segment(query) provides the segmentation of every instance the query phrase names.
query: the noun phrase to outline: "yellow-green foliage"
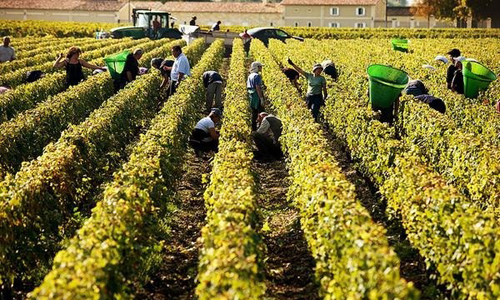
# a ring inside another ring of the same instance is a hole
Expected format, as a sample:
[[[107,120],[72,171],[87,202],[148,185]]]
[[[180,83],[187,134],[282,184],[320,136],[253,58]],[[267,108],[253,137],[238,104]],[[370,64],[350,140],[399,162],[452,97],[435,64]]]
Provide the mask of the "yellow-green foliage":
[[[200,258],[198,279],[199,283],[196,290],[198,297],[203,300],[216,299],[261,299],[265,291],[265,286],[263,282],[261,240],[255,229],[257,221],[255,183],[250,169],[252,156],[250,142],[251,133],[250,120],[250,112],[247,98],[245,57],[242,41],[238,39],[233,42],[233,48],[226,90],[226,99],[224,103],[224,115],[218,152],[215,157],[210,184],[205,193],[207,212],[207,225],[202,229],[203,247]]]
[[[117,94],[106,101],[81,124],[72,126],[62,133],[62,137],[57,142],[46,147],[43,154],[39,158],[24,165],[14,178],[10,178],[2,183],[3,189],[8,189],[9,193],[0,195],[0,200],[6,204],[0,211],[0,242],[4,245],[0,252],[0,280],[5,280],[5,276],[17,274],[27,278],[31,270],[45,266],[59,248],[58,242],[70,234],[65,226],[71,216],[72,209],[93,206],[90,196],[116,166],[126,154],[126,146],[131,142],[139,128],[154,115],[158,102],[161,78],[155,70],[139,78]],[[185,44],[180,39],[145,54],[144,58],[168,55],[172,46]],[[197,48],[187,48],[185,52],[191,61],[196,62],[201,55]],[[18,253],[25,253],[21,257]]]
[[[53,61],[47,61],[46,59],[42,59],[42,60],[34,62],[32,66],[28,67],[19,68],[14,71],[0,76],[0,84],[15,87],[23,83],[26,75],[26,72],[34,70],[39,70],[45,73],[52,73],[60,70],[53,67]],[[104,56],[138,45],[140,43],[145,43],[149,41],[149,39],[133,40],[128,39],[122,42],[112,43],[111,45],[82,54],[81,58],[86,60],[90,60],[100,58],[104,58]],[[54,59],[56,57],[54,54]]]
[[[87,80],[69,89],[50,98],[33,109],[25,111],[11,120],[0,125],[0,166],[10,172],[16,172],[22,162],[34,158],[40,154],[44,146],[59,136],[60,132],[64,130],[68,124],[81,122],[93,110],[99,107],[103,101],[112,96],[114,91],[112,78],[108,72],[91,77]],[[139,45],[147,52],[158,46],[158,41],[150,41]]]
[[[16,55],[15,61],[5,62],[0,65],[0,74],[4,74],[8,72],[12,72],[18,69],[38,65],[48,61],[55,61],[56,57],[62,52],[65,56],[70,46],[78,46],[83,52],[101,48],[114,44],[116,44],[116,40],[103,40],[87,39],[86,41],[77,43],[72,39],[61,39],[58,41],[54,41],[51,47],[45,47],[38,53],[30,53],[30,55],[24,58],[21,58]]]
[[[293,179],[289,194],[301,211],[301,223],[309,245],[316,262],[316,273],[321,286],[321,293],[325,299],[416,299],[419,293],[414,288],[412,283],[406,283],[399,275],[399,260],[388,244],[383,227],[372,222],[369,214],[357,200],[353,184],[347,181],[336,161],[329,152],[327,144],[319,124],[315,123],[297,91],[289,82],[269,52],[260,41],[253,40],[251,47],[251,53],[255,60],[261,61],[265,66],[263,70],[263,78],[267,87],[267,95],[284,124],[282,141],[289,158],[288,166]],[[274,44],[273,51],[279,51],[279,47],[286,47]]]
[[[373,41],[370,46],[357,41],[337,43],[330,41],[325,42],[288,43],[286,52],[279,49],[275,52],[276,44],[272,43],[270,47],[277,56],[284,60],[287,55],[302,66],[312,65],[316,59],[333,58],[341,72],[338,83],[330,84],[329,92],[331,96],[324,110],[325,119],[337,136],[346,142],[353,158],[359,165],[359,169],[373,180],[378,185],[392,212],[399,216],[412,244],[429,263],[435,265],[440,275],[438,279],[448,287],[456,298],[487,299],[497,299],[500,295],[500,275],[499,270],[500,236],[497,219],[491,211],[484,211],[476,206],[475,202],[463,196],[441,176],[425,165],[422,155],[415,151],[415,147],[402,141],[394,139],[394,129],[375,120],[371,111],[368,107],[367,84],[365,67],[372,63],[388,60],[398,63],[398,68],[410,63],[402,52],[387,53],[388,44],[382,48],[382,42]],[[436,121],[429,121],[429,126],[435,125]],[[431,109],[421,105],[419,109]],[[441,116],[434,114],[437,119]]]
[[[59,252],[54,261],[53,270],[45,277],[44,281],[30,296],[35,299],[51,299],[55,298],[76,299],[116,299],[131,298],[127,290],[127,282],[147,272],[149,266],[147,262],[153,253],[158,253],[161,249],[161,242],[155,239],[154,232],[158,230],[159,217],[166,213],[168,202],[172,201],[171,188],[178,175],[183,155],[186,150],[187,138],[196,121],[196,113],[204,101],[204,91],[201,76],[204,71],[216,69],[220,66],[224,52],[223,41],[217,41],[208,49],[192,72],[192,76],[181,83],[176,94],[172,96],[152,122],[150,129],[142,136],[133,150],[129,160],[115,176],[114,181],[107,186],[101,200],[93,210],[90,218],[71,241],[66,249]],[[199,41],[194,43],[203,52],[205,42]]]
[[[41,36],[70,37],[92,37],[95,33],[96,29],[108,31],[112,28],[117,27],[117,24],[111,23],[101,23],[79,22],[65,22],[43,21],[30,20],[26,21],[2,20],[0,22],[0,36],[8,35],[17,37],[32,36]]]
[[[396,29],[390,28],[366,28],[362,29],[348,28],[309,27],[284,27],[278,27],[293,36],[298,36],[309,39],[360,39],[383,38],[452,38],[459,37],[463,39],[474,38],[484,38],[489,37],[496,38],[500,37],[500,29],[461,29],[452,28],[430,29],[408,29],[400,28]],[[227,31],[241,33],[246,29],[250,29],[258,26],[221,26],[221,31]],[[200,27],[204,30],[209,30],[211,26],[202,26]]]
[[[61,44],[65,44],[68,48],[73,45],[78,46],[93,41],[99,41],[94,38],[84,37],[86,38],[74,38],[70,37],[66,38],[37,38],[31,38],[34,40],[27,43],[25,42],[20,44],[20,38],[11,38],[11,46],[14,47],[16,55],[16,59],[21,59],[35,56],[51,50],[59,48]],[[114,43],[111,40],[110,43]]]

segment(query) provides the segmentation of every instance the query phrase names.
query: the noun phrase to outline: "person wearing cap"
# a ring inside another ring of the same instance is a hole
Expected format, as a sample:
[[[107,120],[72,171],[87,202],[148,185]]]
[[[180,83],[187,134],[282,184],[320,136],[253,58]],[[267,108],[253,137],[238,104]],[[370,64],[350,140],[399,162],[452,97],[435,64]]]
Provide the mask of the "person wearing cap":
[[[204,86],[206,89],[206,110],[209,111],[212,107],[213,101],[215,98],[215,107],[222,109],[222,86],[223,80],[221,76],[218,72],[214,71],[205,71],[202,76]]]
[[[264,100],[262,76],[258,73],[262,71],[263,64],[257,61],[251,63],[249,73],[250,73],[247,79],[247,90],[249,98],[250,106],[252,113],[252,129],[254,132],[257,128],[257,123],[258,113],[262,112],[265,104]]]
[[[212,108],[209,115],[201,119],[196,125],[189,138],[189,142],[190,146],[194,149],[197,156],[201,153],[198,152],[206,152],[213,151],[217,152],[218,148],[219,132],[217,132],[215,128],[215,124],[219,123],[221,119],[222,113],[220,109],[216,108]]]
[[[168,86],[169,84],[171,73],[171,68],[173,65],[174,61],[172,60],[167,60],[160,58],[153,58],[151,61],[151,66],[159,70],[163,80],[160,86],[160,90],[161,90]]]
[[[277,160],[281,159],[283,155],[279,141],[279,139],[282,133],[282,123],[280,119],[273,115],[265,112],[261,112],[258,116],[257,122],[259,123],[258,129],[252,135],[253,139],[258,150],[255,154],[255,159],[268,160],[273,159]]]
[[[457,69],[456,64],[456,58],[460,57],[462,55],[461,54],[460,50],[456,49],[452,49],[447,53],[450,57],[451,65],[448,67],[446,80],[448,89],[452,89],[452,81],[454,76]]]
[[[182,48],[177,45],[172,47],[171,51],[175,59],[171,69],[169,92],[169,95],[173,95],[176,91],[179,84],[184,80],[186,76],[191,76],[190,69],[190,65],[188,60],[186,56],[182,52]]]
[[[196,22],[197,18],[196,16],[193,16],[190,21],[189,24],[191,26],[196,26]]]
[[[10,41],[11,41],[9,36],[4,36],[3,39],[3,43],[1,47],[0,45],[0,63],[11,61],[15,60],[16,57],[14,48],[10,46]]]
[[[289,58],[288,63],[298,72],[303,75],[306,79],[308,84],[308,88],[306,98],[306,102],[308,107],[311,111],[314,118],[317,121],[319,114],[320,107],[324,104],[327,97],[326,83],[326,79],[321,75],[323,68],[321,64],[316,64],[313,66],[312,73],[308,73],[304,71],[293,63]]]
[[[427,104],[432,108],[443,114],[445,113],[446,109],[445,103],[442,99],[435,97],[429,94],[429,90],[425,86],[422,81],[418,80],[411,80],[405,89],[406,95],[413,95],[415,99]]]
[[[84,79],[83,68],[84,67],[94,70],[101,69],[101,67],[91,64],[80,58],[82,52],[80,48],[73,46],[68,50],[65,59],[63,54],[61,53],[57,58],[53,65],[56,68],[66,68],[66,83],[67,87],[76,85],[80,83]]]

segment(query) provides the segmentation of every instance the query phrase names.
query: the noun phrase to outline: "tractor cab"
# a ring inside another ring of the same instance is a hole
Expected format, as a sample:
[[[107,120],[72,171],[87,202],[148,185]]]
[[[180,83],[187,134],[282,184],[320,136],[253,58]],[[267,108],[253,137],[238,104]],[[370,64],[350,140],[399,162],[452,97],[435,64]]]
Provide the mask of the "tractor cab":
[[[111,29],[111,36],[114,38],[131,37],[137,39],[147,37],[152,39],[169,38],[175,38],[177,39],[182,37],[182,33],[178,30],[174,28],[170,28],[170,19],[171,21],[170,13],[161,11],[139,10],[134,10],[132,15],[134,27],[120,27]]]

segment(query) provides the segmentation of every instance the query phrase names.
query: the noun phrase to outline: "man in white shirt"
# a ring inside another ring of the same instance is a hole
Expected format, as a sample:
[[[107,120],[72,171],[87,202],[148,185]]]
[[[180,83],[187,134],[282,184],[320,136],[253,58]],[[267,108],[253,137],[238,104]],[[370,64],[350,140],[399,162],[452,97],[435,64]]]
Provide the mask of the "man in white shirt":
[[[188,60],[186,56],[182,52],[182,48],[179,46],[173,46],[172,49],[172,54],[175,58],[174,63],[171,70],[171,78],[169,91],[169,95],[173,95],[175,92],[178,86],[186,76],[191,76],[190,69],[190,65]]]
[[[199,156],[201,151],[206,152],[213,151],[218,152],[218,146],[219,132],[217,132],[215,128],[215,124],[219,123],[221,119],[222,114],[221,110],[217,108],[213,108],[208,116],[200,120],[196,125],[189,139],[189,143],[192,148],[194,148],[196,155]]]
[[[282,123],[280,119],[271,114],[265,113],[267,112],[263,112],[258,115],[257,123],[261,124],[260,125],[255,133],[253,133],[253,138],[258,150],[255,154],[255,158],[261,160],[266,161],[274,159],[279,160],[283,155],[279,141],[279,139],[282,133]]]
[[[15,56],[15,52],[13,48],[9,46],[10,44],[10,37],[6,36],[3,39],[3,44],[4,45],[0,46],[0,63],[9,61],[13,61],[16,57]]]

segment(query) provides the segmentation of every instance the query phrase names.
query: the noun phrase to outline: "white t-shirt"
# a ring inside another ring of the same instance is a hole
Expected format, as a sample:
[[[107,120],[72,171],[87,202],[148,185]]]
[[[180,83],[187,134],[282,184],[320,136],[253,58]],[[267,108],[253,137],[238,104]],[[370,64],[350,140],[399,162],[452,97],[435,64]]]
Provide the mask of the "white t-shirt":
[[[172,67],[171,75],[171,79],[174,81],[178,81],[179,76],[179,72],[183,73],[186,77],[191,75],[190,70],[190,66],[187,58],[182,52],[174,61],[174,63]]]
[[[15,59],[15,52],[13,48],[9,46],[7,47],[6,47],[2,45],[0,47],[0,62],[4,62],[9,61],[13,59]]]
[[[211,118],[207,116],[208,117],[206,117],[202,119],[196,124],[195,129],[199,129],[205,131],[203,132],[209,133],[209,129],[211,128],[215,128],[215,125]],[[209,142],[213,140],[211,137],[207,137],[202,140],[204,142]]]

